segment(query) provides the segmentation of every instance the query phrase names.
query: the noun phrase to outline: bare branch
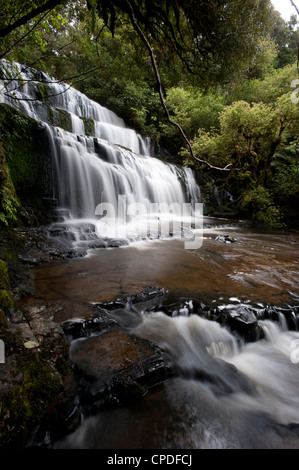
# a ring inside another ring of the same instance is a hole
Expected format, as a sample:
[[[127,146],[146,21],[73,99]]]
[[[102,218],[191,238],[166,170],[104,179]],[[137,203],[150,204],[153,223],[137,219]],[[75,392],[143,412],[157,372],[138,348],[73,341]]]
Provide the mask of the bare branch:
[[[194,154],[192,146],[190,142],[182,128],[179,124],[172,120],[164,97],[161,79],[155,57],[154,52],[149,42],[136,20],[134,13],[133,8],[129,0],[125,0],[129,8],[129,13],[132,24],[137,33],[144,43],[149,53],[157,82],[159,95],[162,105],[167,117],[169,123],[176,127],[179,131],[184,140],[188,147],[192,158],[199,162],[208,166],[209,168],[221,171],[231,171],[230,164],[223,168],[215,166],[206,161],[199,158]]]
[[[296,10],[296,11],[299,16],[299,10],[297,6],[296,5],[293,0],[290,0],[292,5]]]

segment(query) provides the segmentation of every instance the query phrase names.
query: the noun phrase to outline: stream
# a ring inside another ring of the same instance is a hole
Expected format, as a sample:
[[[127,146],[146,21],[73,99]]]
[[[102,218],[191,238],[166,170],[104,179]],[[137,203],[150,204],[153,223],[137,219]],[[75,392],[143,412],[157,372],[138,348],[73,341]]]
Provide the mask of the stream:
[[[53,448],[130,449],[219,449],[298,448],[299,399],[298,395],[299,375],[297,356],[298,331],[288,329],[284,321],[261,320],[259,324],[264,333],[263,339],[246,343],[237,341],[230,329],[181,309],[171,317],[160,311],[142,313],[130,330],[133,334],[154,342],[167,352],[183,373],[154,387],[141,399],[130,405],[116,406],[87,417],[76,430],[53,444]],[[142,241],[118,248],[90,250],[87,257],[54,262],[34,268],[34,282],[38,297],[48,301],[59,301],[64,307],[56,317],[57,322],[91,317],[90,303],[109,302],[121,296],[138,293],[147,286],[165,288],[167,304],[195,298],[219,308],[233,309],[237,306],[252,306],[263,309],[268,305],[284,307],[298,306],[298,236],[291,234],[272,234],[253,231],[232,222],[205,218],[202,247],[196,250],[185,250],[183,241],[177,239]],[[194,371],[199,367],[213,372],[215,379],[211,382],[198,379]],[[242,376],[236,379],[227,364],[234,366]],[[131,318],[135,313],[133,308],[128,314]],[[235,241],[229,244],[227,235]]]
[[[199,207],[205,205],[192,169],[165,162],[162,156],[149,139],[128,128],[120,117],[68,85],[55,80],[46,73],[3,59],[0,63],[5,78],[6,92],[0,96],[1,101],[40,123],[48,144],[43,151],[51,166],[43,197],[54,206],[53,223],[47,228],[49,236],[73,254],[80,246],[81,254],[36,266],[32,272],[35,291],[33,298],[45,304],[54,302],[60,305],[54,320],[63,326],[100,326],[104,317],[110,329],[104,333],[93,330],[88,336],[69,337],[70,358],[82,374],[70,413],[76,415],[77,425],[63,433],[46,434],[38,444],[58,449],[214,449],[299,448],[299,353],[298,235],[285,233],[275,234],[248,229],[244,222],[204,217],[202,231],[195,221],[203,218]],[[98,304],[117,303],[119,298],[131,298],[149,288],[164,293],[153,308],[139,309],[128,301],[120,310],[93,318]],[[145,388],[138,380],[145,378],[137,360],[132,381],[110,381],[111,372],[132,371],[130,365],[142,351],[148,374],[172,370],[171,374],[155,377],[154,383]],[[132,398],[130,404],[116,400],[116,385]],[[254,328],[247,340],[232,328],[236,323],[244,328]],[[108,407],[96,407],[101,401],[104,387],[112,401]],[[186,240],[193,230],[199,244],[191,247]],[[88,409],[80,404],[87,397],[94,400]],[[222,312],[231,323],[221,323]],[[58,418],[56,431],[63,427]],[[116,349],[116,357],[111,359],[111,351]]]

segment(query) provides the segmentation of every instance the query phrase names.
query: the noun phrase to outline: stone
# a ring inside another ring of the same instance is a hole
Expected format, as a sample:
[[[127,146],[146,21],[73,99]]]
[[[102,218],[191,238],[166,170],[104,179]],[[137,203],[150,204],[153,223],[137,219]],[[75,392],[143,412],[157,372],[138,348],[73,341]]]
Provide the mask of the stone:
[[[233,237],[228,235],[224,235],[224,236],[219,235],[217,236],[216,236],[215,240],[225,243],[233,243],[237,242],[237,239]]]
[[[64,333],[70,342],[75,339],[87,337],[95,333],[100,334],[108,331],[114,327],[117,326],[117,322],[106,314],[102,314],[90,319],[76,319],[68,320],[64,322],[60,325],[64,332]]]
[[[140,398],[147,392],[149,388],[162,382],[168,378],[168,366],[164,356],[159,347],[148,341],[129,334],[119,327],[115,327],[111,330],[98,336],[94,336],[73,343],[70,350],[70,358],[73,364],[74,373],[78,381],[79,397],[80,404],[84,406],[84,410],[98,408],[109,405],[124,403]]]

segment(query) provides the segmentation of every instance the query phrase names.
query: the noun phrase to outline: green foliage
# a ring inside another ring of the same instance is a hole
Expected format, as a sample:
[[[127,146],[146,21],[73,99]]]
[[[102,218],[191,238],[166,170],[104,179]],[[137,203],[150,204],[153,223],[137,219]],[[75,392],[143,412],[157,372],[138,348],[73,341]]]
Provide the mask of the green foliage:
[[[278,53],[277,48],[274,41],[270,37],[261,38],[257,43],[255,55],[251,59],[248,64],[247,73],[247,79],[252,80],[250,79],[256,78],[260,79],[265,77],[273,68]]]
[[[20,202],[15,193],[15,190],[9,175],[5,184],[4,182],[0,190],[0,194],[1,204],[2,210],[0,210],[0,220],[3,224],[7,226],[14,223],[18,221],[18,210],[20,206]]]
[[[0,259],[0,287],[7,288],[5,289],[9,288],[9,281],[8,270],[7,265],[5,261]]]
[[[227,87],[227,104],[230,104],[235,101],[243,100],[249,103],[257,103],[261,102],[270,104],[274,104],[279,97],[290,92],[292,81],[298,78],[297,68],[295,64],[291,64],[277,70],[271,71],[262,79],[245,80],[231,87],[232,88]]]
[[[258,186],[253,189],[246,191],[242,196],[242,198],[239,204],[239,208],[243,214],[250,216],[255,224],[262,225],[266,226],[270,228],[281,228],[284,226],[281,221],[282,216],[280,211],[274,204],[272,196],[266,188],[262,186]]]
[[[251,201],[246,207],[255,207],[252,201],[268,200],[265,194],[250,192],[263,187],[272,195],[274,205],[285,206],[274,185],[280,187],[289,208],[295,198],[297,163],[283,161],[276,155],[291,158],[288,144],[299,141],[299,108],[291,100],[291,84],[298,76],[295,62],[299,32],[296,18],[286,23],[274,9],[270,1],[251,0],[247,2],[240,0],[207,2],[203,0],[187,2],[183,0],[141,0],[133,3],[135,17],[154,50],[168,106],[173,120],[179,123],[192,144],[195,155],[213,165],[223,167],[229,164],[232,172],[212,175],[221,189],[227,189],[240,201],[244,192]],[[53,76],[69,83],[96,101],[114,111],[124,119],[127,125],[150,137],[173,154],[173,160],[182,162],[202,171],[208,167],[196,163],[185,148],[181,149],[182,141],[177,129],[168,123],[160,102],[155,75],[146,49],[132,23],[127,2],[99,0],[72,2],[57,1],[57,7],[43,18],[38,16],[3,38],[0,52],[11,51],[10,58],[47,70]],[[4,195],[0,219],[5,223],[17,214],[16,205],[13,194],[25,194],[31,183],[30,167],[39,172],[32,141],[24,138],[26,125],[19,120],[18,130],[6,131],[5,149],[15,193],[10,186]],[[4,7],[0,28],[45,0],[21,4],[17,0],[15,6],[9,3]],[[69,129],[68,118],[62,111],[58,117],[60,128]],[[38,97],[47,104],[47,85],[41,83]],[[85,120],[86,134],[93,134],[92,123]],[[271,204],[266,203],[267,213],[273,212],[268,221],[276,219]],[[49,112],[49,120],[55,125],[57,117]],[[26,134],[31,136],[32,129],[27,128]],[[27,142],[21,150],[20,141]]]
[[[218,129],[207,130],[200,128],[192,141],[193,151],[197,157],[208,162],[213,165],[223,167],[230,164],[233,171],[228,175],[216,175],[221,189],[227,189],[234,196],[236,201],[240,201],[239,210],[251,217],[255,223],[276,227],[281,226],[282,218],[295,220],[296,216],[296,208],[298,204],[298,146],[299,124],[299,106],[291,98],[292,89],[291,85],[296,76],[296,66],[289,65],[282,69],[272,72],[262,80],[253,80],[247,83],[247,88],[243,87],[241,96],[250,97],[251,101],[243,99],[235,101],[224,106],[218,117],[220,125]],[[185,160],[185,164],[192,164],[187,149],[183,149],[180,153]],[[204,165],[194,165],[203,171]],[[241,92],[238,86],[234,92]]]
[[[2,143],[2,140],[0,140],[0,184],[1,182],[0,191],[0,224],[8,226],[10,224],[17,222],[17,218],[18,210],[20,206],[10,174],[9,168],[5,157],[4,150]],[[0,133],[1,135],[1,128]]]
[[[186,134],[189,138],[193,138],[199,128],[208,131],[212,129],[220,127],[219,116],[224,107],[224,100],[223,96],[210,93],[208,94],[203,94],[197,89],[189,87],[188,89],[175,87],[177,88],[170,88],[167,93],[167,105],[173,116],[173,119],[183,127]],[[169,126],[168,131],[169,132],[173,131]]]
[[[7,264],[4,260],[0,259],[0,310],[5,311],[3,312],[8,312],[9,309],[14,307],[14,301],[12,295],[10,291],[10,286],[8,268]]]
[[[10,289],[9,277],[8,273],[8,269],[7,265],[5,261],[0,259],[0,309],[3,309],[4,312],[7,312],[9,309],[14,307],[14,301],[11,294]]]

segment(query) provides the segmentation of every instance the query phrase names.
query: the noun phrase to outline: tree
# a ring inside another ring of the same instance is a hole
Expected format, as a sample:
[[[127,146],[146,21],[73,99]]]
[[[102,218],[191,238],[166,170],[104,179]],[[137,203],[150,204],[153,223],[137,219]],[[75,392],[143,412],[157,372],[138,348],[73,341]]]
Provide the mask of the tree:
[[[177,128],[184,139],[193,157],[192,147],[181,126],[172,120],[164,97],[165,91],[159,70],[159,49],[163,48],[163,55],[178,57],[197,84],[206,89],[213,85],[237,79],[243,75],[243,69],[250,59],[256,55],[258,39],[264,36],[264,30],[268,28],[267,17],[271,0],[250,0],[246,2],[242,0],[196,0],[87,0],[87,4],[92,13],[92,24],[95,24],[96,14],[103,19],[105,26],[114,34],[119,25],[129,21],[148,52],[150,57],[162,106],[169,122]],[[24,35],[29,35],[39,22],[57,6],[66,4],[64,0],[40,0],[36,2],[21,2],[17,0],[13,7],[3,8],[3,19],[0,25],[0,36],[6,38],[19,28],[25,26],[30,28]],[[35,23],[31,26],[33,19]]]

